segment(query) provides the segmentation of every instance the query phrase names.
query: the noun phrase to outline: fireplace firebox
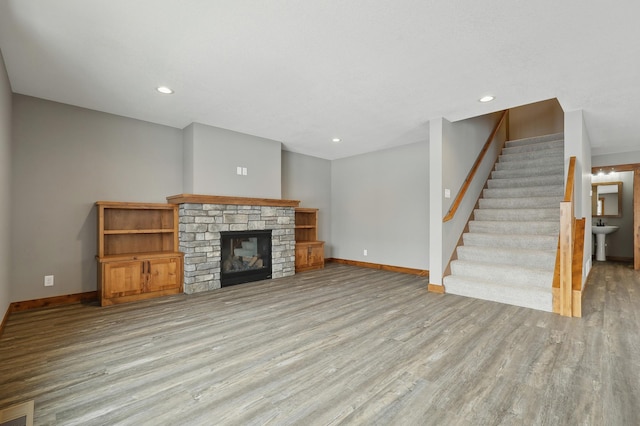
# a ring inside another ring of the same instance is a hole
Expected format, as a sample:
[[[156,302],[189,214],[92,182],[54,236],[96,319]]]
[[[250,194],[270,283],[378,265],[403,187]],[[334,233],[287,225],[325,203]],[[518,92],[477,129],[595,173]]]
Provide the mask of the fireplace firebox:
[[[251,231],[239,231],[221,232],[221,287],[268,279],[272,278],[271,230],[253,230]]]

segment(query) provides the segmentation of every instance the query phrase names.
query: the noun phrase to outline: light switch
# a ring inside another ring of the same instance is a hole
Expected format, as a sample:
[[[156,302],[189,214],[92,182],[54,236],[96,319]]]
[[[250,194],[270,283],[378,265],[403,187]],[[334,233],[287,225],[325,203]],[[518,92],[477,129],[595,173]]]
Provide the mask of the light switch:
[[[450,198],[451,196],[450,189],[444,189],[444,197],[446,198]]]
[[[241,166],[237,166],[237,175],[242,175],[242,168]]]

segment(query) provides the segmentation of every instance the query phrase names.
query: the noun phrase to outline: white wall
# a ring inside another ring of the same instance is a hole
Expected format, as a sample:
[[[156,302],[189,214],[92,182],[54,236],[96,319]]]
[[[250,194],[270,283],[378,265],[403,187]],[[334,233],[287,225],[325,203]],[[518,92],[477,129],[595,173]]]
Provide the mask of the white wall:
[[[182,130],[15,94],[13,98],[13,193],[11,198],[12,234],[11,300],[20,301],[96,290],[97,270],[95,256],[97,252],[97,226],[95,202],[99,200],[157,202],[166,202],[166,196],[182,193]],[[43,287],[43,276],[51,274],[55,276],[55,286]]]
[[[591,144],[584,120],[582,110],[576,110],[574,111],[565,111],[565,150],[565,182],[570,157],[575,156],[576,160],[575,188],[574,197],[574,214],[576,218],[586,218],[585,225],[585,233],[583,265],[583,286],[591,268],[591,252],[589,249],[592,243],[591,224]]]
[[[390,149],[332,161],[331,192],[332,196],[331,215],[331,239],[333,257],[337,258],[420,269],[429,269],[429,200],[428,183],[429,157],[426,129],[424,141]],[[363,249],[368,249],[368,256],[363,255]]]
[[[331,242],[331,161],[301,154],[283,151],[282,156],[282,198],[302,201],[299,207],[318,208],[318,239],[325,242],[325,258],[332,257]]]
[[[0,322],[4,316],[11,301],[10,273],[11,263],[10,235],[11,229],[10,215],[11,187],[11,136],[12,98],[11,89],[3,58],[0,51],[0,200],[4,200],[0,205]]]
[[[187,185],[185,191],[188,193],[277,199],[281,198],[281,143],[276,141],[197,123],[194,123],[186,128],[184,135],[184,180]],[[238,175],[236,171],[238,166],[247,168],[247,175]]]

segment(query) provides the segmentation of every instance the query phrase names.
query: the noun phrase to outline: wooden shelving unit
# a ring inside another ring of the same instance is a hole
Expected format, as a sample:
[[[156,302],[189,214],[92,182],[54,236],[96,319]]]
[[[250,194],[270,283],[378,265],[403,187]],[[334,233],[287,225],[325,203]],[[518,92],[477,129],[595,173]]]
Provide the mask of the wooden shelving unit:
[[[318,241],[318,209],[312,208],[295,208],[295,234],[296,246],[295,265],[296,273],[312,270],[321,269],[324,267],[324,241]]]
[[[98,209],[98,290],[102,306],[183,292],[183,254],[179,252],[178,215],[178,206],[170,204],[114,202],[96,202]]]

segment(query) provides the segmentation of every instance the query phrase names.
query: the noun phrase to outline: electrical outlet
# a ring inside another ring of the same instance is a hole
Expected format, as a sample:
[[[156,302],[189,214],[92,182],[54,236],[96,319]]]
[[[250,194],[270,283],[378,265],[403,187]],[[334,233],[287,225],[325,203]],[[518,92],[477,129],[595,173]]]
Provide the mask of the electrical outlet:
[[[244,167],[242,169],[242,175],[246,176],[247,174],[247,169],[248,168]]]
[[[444,189],[444,197],[446,198],[450,198],[451,196],[450,189]]]
[[[368,255],[368,250],[366,249],[363,250],[363,255],[366,256]]]
[[[46,287],[50,286],[54,286],[54,275],[48,275],[44,277],[44,286]]]

